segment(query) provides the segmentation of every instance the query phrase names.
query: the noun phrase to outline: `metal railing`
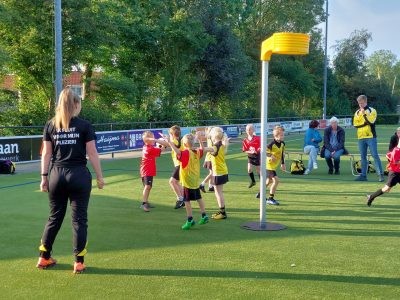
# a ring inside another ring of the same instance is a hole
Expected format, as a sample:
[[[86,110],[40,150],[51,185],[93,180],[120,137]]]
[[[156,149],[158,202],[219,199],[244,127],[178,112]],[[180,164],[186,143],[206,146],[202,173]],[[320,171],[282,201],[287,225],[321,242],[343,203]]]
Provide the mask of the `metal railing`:
[[[261,118],[236,118],[234,119],[212,119],[190,120],[157,121],[139,122],[120,122],[98,123],[94,123],[93,125],[96,131],[111,131],[120,130],[143,129],[166,128],[176,125],[183,127],[218,125],[243,124],[254,123],[259,123]],[[43,134],[44,123],[43,125],[27,126],[0,126],[0,136],[15,136],[38,135]],[[292,121],[311,120],[316,118],[312,116],[301,116],[299,117],[279,117],[269,118],[267,122],[279,122]],[[335,115],[339,118],[352,118],[352,115]],[[399,116],[397,115],[380,115],[381,121],[386,116]]]

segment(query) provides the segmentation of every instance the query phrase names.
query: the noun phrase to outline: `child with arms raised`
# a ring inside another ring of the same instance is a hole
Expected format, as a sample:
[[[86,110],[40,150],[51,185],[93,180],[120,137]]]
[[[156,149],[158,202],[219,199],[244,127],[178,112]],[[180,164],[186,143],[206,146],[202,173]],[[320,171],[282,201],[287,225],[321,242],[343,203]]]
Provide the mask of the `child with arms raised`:
[[[199,133],[198,138],[200,145],[200,149],[194,149],[194,136],[191,134],[185,134],[182,139],[184,150],[181,150],[176,146],[174,142],[167,137],[169,144],[176,155],[176,157],[180,163],[180,168],[179,173],[180,181],[183,187],[183,192],[187,217],[187,221],[181,228],[184,230],[188,230],[196,224],[193,218],[191,203],[190,201],[197,201],[199,205],[201,213],[201,218],[198,224],[206,224],[209,220],[209,219],[205,211],[205,205],[199,188],[200,174],[200,160],[203,155],[203,147]]]
[[[151,189],[152,189],[153,179],[156,175],[156,158],[160,156],[164,148],[155,147],[155,142],[165,146],[169,144],[163,140],[154,138],[154,134],[150,131],[145,131],[142,136],[144,143],[142,154],[142,158],[140,166],[140,173],[142,181],[144,187],[143,192],[143,201],[141,207],[145,212],[149,212],[151,207],[150,206],[148,200]]]

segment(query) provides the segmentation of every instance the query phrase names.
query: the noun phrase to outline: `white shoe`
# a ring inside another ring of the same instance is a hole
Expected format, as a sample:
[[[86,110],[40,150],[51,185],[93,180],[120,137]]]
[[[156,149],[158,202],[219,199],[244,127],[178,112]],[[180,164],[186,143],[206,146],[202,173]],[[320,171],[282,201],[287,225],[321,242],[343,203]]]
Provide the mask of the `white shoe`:
[[[313,163],[313,169],[318,169],[318,167],[317,163]]]
[[[310,172],[309,168],[308,170],[307,168],[304,173],[304,175],[308,175]]]

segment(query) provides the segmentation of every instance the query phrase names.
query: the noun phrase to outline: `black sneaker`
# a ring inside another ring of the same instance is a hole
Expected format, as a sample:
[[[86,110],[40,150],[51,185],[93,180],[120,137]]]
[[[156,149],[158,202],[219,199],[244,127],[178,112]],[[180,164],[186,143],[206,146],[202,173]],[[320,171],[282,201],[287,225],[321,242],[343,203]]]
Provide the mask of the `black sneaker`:
[[[371,195],[367,195],[367,205],[370,206],[371,206],[372,203],[374,199],[371,199]]]
[[[340,175],[340,171],[339,170],[335,170],[334,174],[336,175]]]
[[[182,208],[180,207],[185,207],[185,205],[184,201],[178,201],[180,200],[176,201],[176,204],[174,208],[177,209]]]
[[[258,198],[260,198],[260,192],[258,192],[255,197]]]
[[[332,175],[333,174],[333,170],[331,169],[329,169],[328,172],[328,174]]]
[[[199,189],[204,193],[206,193],[205,186],[202,184],[200,184]]]
[[[251,183],[250,181],[248,188],[251,188],[257,184],[255,183],[257,182],[253,181]]]
[[[210,186],[212,187],[209,187],[208,191],[210,192],[214,192],[214,186]]]
[[[272,198],[268,198],[266,202],[267,204],[272,205],[280,205],[279,201],[276,200]]]

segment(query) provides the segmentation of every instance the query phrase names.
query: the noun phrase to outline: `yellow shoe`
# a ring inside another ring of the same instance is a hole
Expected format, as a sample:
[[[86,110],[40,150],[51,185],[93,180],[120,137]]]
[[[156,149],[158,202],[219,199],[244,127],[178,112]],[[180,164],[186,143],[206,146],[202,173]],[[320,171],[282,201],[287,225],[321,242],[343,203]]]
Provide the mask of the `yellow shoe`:
[[[75,262],[74,264],[74,268],[73,273],[75,274],[79,274],[84,272],[86,268],[84,264],[84,263],[79,262]]]
[[[46,259],[42,257],[40,257],[37,264],[37,268],[42,269],[46,269],[54,266],[55,264],[56,266],[57,261],[51,257],[48,259]]]
[[[224,213],[220,211],[212,215],[212,218],[215,220],[219,220],[226,219],[227,217],[226,213]]]

